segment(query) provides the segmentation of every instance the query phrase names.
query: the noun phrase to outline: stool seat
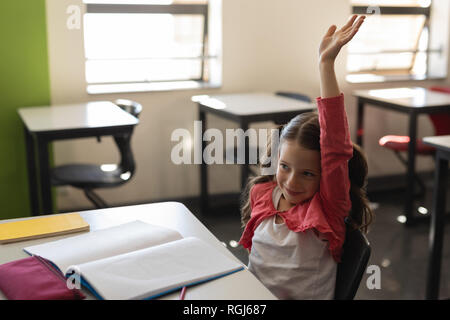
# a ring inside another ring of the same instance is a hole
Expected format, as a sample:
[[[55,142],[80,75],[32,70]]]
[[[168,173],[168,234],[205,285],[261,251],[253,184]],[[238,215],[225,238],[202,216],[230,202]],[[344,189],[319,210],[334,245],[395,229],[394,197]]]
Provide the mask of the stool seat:
[[[379,145],[395,151],[403,152],[407,152],[410,139],[408,136],[388,135],[382,137],[379,141]],[[421,139],[416,139],[416,153],[424,155],[431,155],[435,153],[435,148],[432,147],[423,143]]]
[[[111,170],[107,169],[109,165],[105,166],[89,164],[70,164],[66,165],[63,165],[53,168],[51,174],[52,180],[52,184],[56,186],[61,185],[69,185],[80,188],[89,188],[87,189],[114,187],[120,185],[127,181],[130,177],[130,175],[123,172],[118,166],[114,165],[115,169]]]
[[[408,152],[410,140],[409,136],[387,135],[379,139],[379,145],[387,148],[393,150],[396,157],[408,168],[408,159],[403,158],[401,155],[402,152]],[[445,135],[450,134],[450,113],[432,113],[428,115],[434,128],[435,135]],[[417,139],[416,142],[415,154],[417,155],[434,156],[435,152],[435,148],[424,144],[421,139]],[[414,180],[418,183],[420,190],[417,196],[421,196],[425,195],[426,187],[424,183],[416,173],[414,173]],[[444,93],[450,93],[450,87],[444,87],[436,86],[429,89],[432,91],[436,91]]]

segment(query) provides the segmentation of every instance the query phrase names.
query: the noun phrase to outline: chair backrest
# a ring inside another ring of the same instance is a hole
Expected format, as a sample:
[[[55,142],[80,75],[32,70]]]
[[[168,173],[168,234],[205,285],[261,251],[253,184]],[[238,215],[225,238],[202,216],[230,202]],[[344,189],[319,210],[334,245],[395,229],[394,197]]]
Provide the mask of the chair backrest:
[[[430,120],[431,120],[435,130],[435,135],[450,135],[450,113],[441,113],[437,114],[429,114]],[[450,87],[434,86],[428,88],[432,91],[450,94]]]
[[[355,296],[368,263],[369,257],[370,259],[371,249],[370,245],[364,234],[358,229],[352,229],[347,224],[346,238],[344,243],[341,261],[337,266],[337,270],[335,290],[335,300],[352,300]]]
[[[435,130],[435,134],[436,136],[445,135],[450,135],[450,114],[446,113],[442,114],[429,114],[430,119],[432,122]]]
[[[117,100],[113,102],[122,109],[126,111],[137,118],[139,118],[139,116],[142,111],[142,105],[137,102],[131,100],[123,99],[117,99]]]
[[[121,159],[119,166],[122,173],[130,172],[130,177],[134,174],[136,166],[134,158],[131,147],[131,137],[133,132],[132,130],[129,134],[115,135],[114,139],[120,153]],[[123,99],[119,99],[113,102],[124,110],[137,118],[138,118],[142,110],[142,106],[137,102],[129,100]]]
[[[301,101],[308,102],[308,103],[312,102],[311,98],[309,96],[299,93],[293,92],[289,92],[279,91],[275,93],[277,95],[286,97],[299,100]]]

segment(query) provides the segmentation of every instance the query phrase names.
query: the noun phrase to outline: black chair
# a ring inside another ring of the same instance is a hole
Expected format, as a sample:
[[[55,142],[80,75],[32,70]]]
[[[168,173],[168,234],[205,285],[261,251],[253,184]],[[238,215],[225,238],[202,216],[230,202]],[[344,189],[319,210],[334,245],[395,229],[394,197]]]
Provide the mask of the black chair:
[[[136,166],[131,148],[131,140],[132,132],[125,134],[112,136],[119,150],[121,160],[118,165],[71,164],[57,166],[51,170],[51,177],[52,185],[57,186],[69,185],[83,190],[87,198],[94,204],[96,208],[104,208],[108,207],[107,203],[96,194],[92,189],[103,188],[109,188],[118,186],[130,181],[134,174]],[[129,100],[120,99],[115,101],[115,104],[132,115],[138,118],[142,110],[142,106],[139,103]]]
[[[286,97],[302,101],[310,103],[312,102],[311,98],[309,96],[299,93],[293,92],[289,92],[279,91],[275,93],[277,95]]]
[[[347,224],[346,238],[344,243],[341,261],[337,267],[337,272],[335,290],[335,300],[352,300],[355,296],[368,263],[369,257],[370,259],[371,249],[370,245],[364,234],[358,229],[353,229]]]

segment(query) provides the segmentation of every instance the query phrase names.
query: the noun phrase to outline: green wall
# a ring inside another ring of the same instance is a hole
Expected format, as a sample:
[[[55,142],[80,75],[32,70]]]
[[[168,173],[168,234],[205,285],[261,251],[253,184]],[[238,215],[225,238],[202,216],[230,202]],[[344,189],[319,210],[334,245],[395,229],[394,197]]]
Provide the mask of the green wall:
[[[26,106],[50,105],[50,97],[46,23],[45,0],[1,0],[0,5],[0,39],[1,43],[0,58],[0,152],[0,219],[30,216],[25,146],[22,124],[17,113],[18,108]]]

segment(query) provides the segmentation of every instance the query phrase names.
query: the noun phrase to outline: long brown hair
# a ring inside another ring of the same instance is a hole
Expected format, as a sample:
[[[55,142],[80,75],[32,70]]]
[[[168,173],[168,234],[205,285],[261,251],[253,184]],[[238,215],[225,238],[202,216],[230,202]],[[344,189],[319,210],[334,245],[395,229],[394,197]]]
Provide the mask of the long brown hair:
[[[353,143],[353,156],[348,163],[350,185],[350,198],[352,205],[349,215],[349,222],[351,227],[360,229],[367,234],[369,224],[373,221],[373,214],[369,206],[369,201],[366,194],[366,187],[368,171],[367,160],[360,147]],[[303,147],[312,150],[320,151],[320,126],[317,112],[303,113],[293,118],[288,124],[277,127],[281,130],[280,137],[279,149],[285,140],[296,141]],[[250,178],[241,196],[241,221],[243,229],[250,218],[251,213],[250,196],[250,190],[256,184],[267,182],[275,180],[275,175],[261,175]],[[259,163],[265,163],[259,168],[270,167],[272,164],[266,159],[271,159],[271,138],[269,135],[265,158]],[[273,151],[278,153],[278,150]]]

